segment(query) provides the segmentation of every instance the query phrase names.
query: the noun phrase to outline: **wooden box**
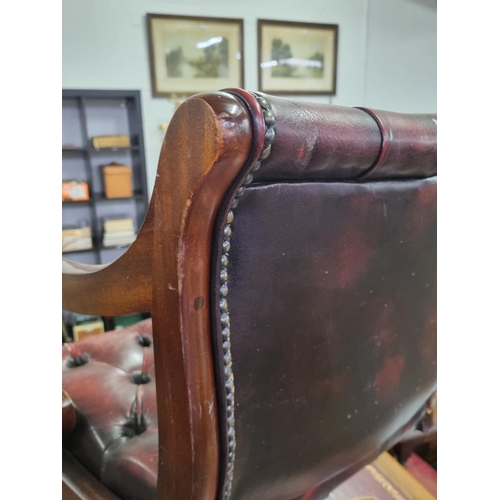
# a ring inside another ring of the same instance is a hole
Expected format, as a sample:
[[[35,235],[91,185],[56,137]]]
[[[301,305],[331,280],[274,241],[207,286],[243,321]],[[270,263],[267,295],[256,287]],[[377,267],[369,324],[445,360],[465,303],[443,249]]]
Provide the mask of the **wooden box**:
[[[132,168],[129,166],[114,164],[103,166],[104,192],[106,198],[128,198],[133,196],[132,175]]]

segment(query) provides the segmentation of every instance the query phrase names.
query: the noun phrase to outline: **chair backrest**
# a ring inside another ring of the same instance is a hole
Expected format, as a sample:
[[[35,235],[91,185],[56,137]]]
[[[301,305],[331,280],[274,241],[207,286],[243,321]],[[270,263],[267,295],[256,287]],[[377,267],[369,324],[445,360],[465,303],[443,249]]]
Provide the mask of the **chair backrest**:
[[[436,123],[433,115],[406,115],[362,109],[309,104],[234,89],[194,96],[180,106],[169,125],[161,152],[150,210],[135,242],[123,257],[109,266],[94,267],[65,262],[63,269],[63,308],[85,313],[109,315],[141,311],[152,311],[159,432],[159,467],[157,499],[315,500],[325,497],[329,490],[393,444],[420,419],[436,385]]]
[[[236,499],[266,500],[319,497],[391,445],[422,416],[427,401],[436,386],[436,116],[402,114],[301,103],[275,97],[234,91],[253,111],[254,120],[264,122],[264,150],[243,181],[243,187],[234,186],[223,205],[217,224],[212,275],[215,347],[220,416],[222,442],[224,490]]]

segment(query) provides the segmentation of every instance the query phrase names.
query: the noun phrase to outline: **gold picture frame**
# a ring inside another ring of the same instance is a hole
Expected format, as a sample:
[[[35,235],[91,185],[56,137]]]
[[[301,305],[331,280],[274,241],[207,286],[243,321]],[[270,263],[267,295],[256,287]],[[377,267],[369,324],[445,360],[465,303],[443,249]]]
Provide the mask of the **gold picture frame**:
[[[181,16],[154,14],[147,14],[150,70],[151,74],[152,93],[154,97],[165,97],[175,95],[186,96],[201,92],[230,87],[244,87],[243,51],[243,20],[239,19]]]
[[[338,29],[338,25],[276,21],[258,19],[258,68],[259,90],[268,94],[317,95],[336,95]]]

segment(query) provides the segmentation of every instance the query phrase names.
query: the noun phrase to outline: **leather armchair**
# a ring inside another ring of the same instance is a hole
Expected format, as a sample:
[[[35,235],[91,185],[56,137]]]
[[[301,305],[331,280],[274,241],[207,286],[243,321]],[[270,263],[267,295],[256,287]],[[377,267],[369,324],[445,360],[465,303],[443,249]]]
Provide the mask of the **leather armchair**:
[[[153,318],[126,329],[64,345],[62,375],[66,395],[63,452],[63,490],[65,498],[208,500],[318,500],[413,430],[423,416],[436,385],[436,117],[304,103],[235,89],[196,95],[181,105],[172,119],[162,146],[150,209],[136,240],[123,257],[108,266],[89,266],[63,261],[63,309],[91,314],[110,315],[150,311]]]

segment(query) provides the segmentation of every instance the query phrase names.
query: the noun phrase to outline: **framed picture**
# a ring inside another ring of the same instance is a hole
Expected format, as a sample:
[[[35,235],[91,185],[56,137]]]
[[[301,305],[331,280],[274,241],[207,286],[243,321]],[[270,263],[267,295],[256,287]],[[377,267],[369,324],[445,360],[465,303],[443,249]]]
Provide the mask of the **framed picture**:
[[[243,60],[243,19],[214,18],[148,14],[147,18],[149,45],[149,56],[153,97],[160,97],[172,95],[191,95],[199,92],[215,90],[228,87],[244,87]]]
[[[335,95],[336,91],[338,25],[305,23],[264,20],[258,19],[258,52],[259,90],[271,94],[284,94]]]

